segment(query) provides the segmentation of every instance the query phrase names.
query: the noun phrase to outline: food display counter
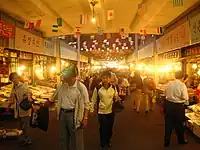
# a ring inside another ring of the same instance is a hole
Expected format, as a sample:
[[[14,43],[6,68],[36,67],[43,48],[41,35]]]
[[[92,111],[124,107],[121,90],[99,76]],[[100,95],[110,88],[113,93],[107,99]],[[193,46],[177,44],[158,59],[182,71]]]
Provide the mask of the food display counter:
[[[195,135],[200,138],[200,104],[193,104],[195,105],[188,106],[188,108],[186,110],[186,119],[187,117],[186,125],[193,133]]]
[[[55,89],[49,87],[41,86],[37,85],[39,86],[29,86],[29,88],[32,92],[33,96],[32,96],[35,101],[35,103],[44,104],[48,102],[52,95],[55,90]],[[12,84],[5,86],[1,88],[0,93],[0,107],[3,108],[7,108],[8,106],[8,99],[10,95],[12,87]]]

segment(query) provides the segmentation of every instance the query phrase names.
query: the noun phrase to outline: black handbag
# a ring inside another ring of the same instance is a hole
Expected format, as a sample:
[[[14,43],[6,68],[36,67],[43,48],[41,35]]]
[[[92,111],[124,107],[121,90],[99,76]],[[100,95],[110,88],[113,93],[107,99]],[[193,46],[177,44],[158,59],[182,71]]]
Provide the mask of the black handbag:
[[[32,102],[29,101],[28,98],[26,98],[22,100],[19,104],[20,108],[21,108],[26,111],[27,111],[32,108]],[[14,94],[17,101],[19,102],[19,101],[16,94]]]
[[[119,101],[113,101],[112,108],[112,112],[114,113],[118,113],[123,111],[124,109],[125,108],[122,100],[117,100]]]

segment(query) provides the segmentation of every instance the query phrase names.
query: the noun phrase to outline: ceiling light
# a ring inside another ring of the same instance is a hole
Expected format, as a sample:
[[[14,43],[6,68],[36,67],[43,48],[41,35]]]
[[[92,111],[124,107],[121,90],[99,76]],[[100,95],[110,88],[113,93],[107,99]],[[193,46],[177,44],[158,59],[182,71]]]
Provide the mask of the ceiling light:
[[[116,47],[116,50],[119,50],[119,47]]]
[[[91,21],[93,22],[91,23],[96,23],[96,18],[94,16]]]
[[[122,46],[123,51],[124,50],[124,46]]]
[[[125,48],[128,49],[128,47]]]
[[[83,48],[80,49],[83,51]]]
[[[88,52],[88,49],[85,50]]]

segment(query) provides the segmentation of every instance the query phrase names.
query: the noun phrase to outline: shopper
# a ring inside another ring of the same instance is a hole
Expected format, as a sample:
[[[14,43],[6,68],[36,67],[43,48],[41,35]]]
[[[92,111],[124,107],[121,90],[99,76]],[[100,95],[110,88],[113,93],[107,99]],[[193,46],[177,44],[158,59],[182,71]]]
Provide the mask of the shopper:
[[[149,74],[145,74],[147,75],[145,79],[144,77],[143,84],[143,88],[144,98],[146,106],[146,111],[144,112],[148,113],[149,111],[153,111],[154,107],[154,103],[156,102],[155,99],[155,95],[156,85],[154,80],[150,73],[147,73]]]
[[[97,110],[99,120],[100,128],[99,130],[100,134],[100,141],[101,145],[100,145],[102,150],[109,150],[111,145],[110,140],[111,140],[113,127],[115,114],[112,111],[112,106],[114,99],[117,99],[117,92],[116,88],[112,85],[111,84],[111,72],[107,71],[106,71],[102,73],[102,84],[98,87],[96,87],[93,93],[92,99],[91,102],[91,112],[94,113],[94,108],[95,104],[97,105],[96,112]]]
[[[170,139],[172,132],[172,131],[174,127],[176,132],[178,143],[181,144],[187,144],[187,142],[184,137],[184,127],[185,115],[185,111],[184,104],[188,102],[188,94],[186,85],[183,82],[183,77],[184,77],[182,72],[176,72],[175,75],[175,80],[170,82],[165,92],[166,96],[166,99],[164,104],[165,122],[165,136],[164,140],[165,140],[164,146],[167,147],[168,147],[170,143]]]
[[[32,101],[31,95],[33,94],[31,92],[26,85],[19,81],[21,80],[21,79],[19,75],[15,72],[14,72],[9,75],[9,79],[13,84],[13,86],[10,97],[9,102],[14,105],[14,117],[18,119],[19,119],[20,125],[20,130],[24,131],[23,132],[19,139],[20,140],[19,144],[22,146],[24,145],[28,145],[32,144],[31,140],[29,139],[27,131],[29,128],[29,122],[30,118],[29,115],[29,111],[22,108],[21,108],[20,104],[23,100],[27,99],[30,101]]]
[[[77,66],[73,65],[63,70],[60,74],[62,77],[63,81],[59,87],[58,87],[53,96],[52,101],[58,100],[58,115],[60,122],[60,149],[63,150],[84,150],[83,135],[83,129],[87,127],[88,121],[89,99],[88,93],[87,89],[84,84],[77,80],[78,71]]]
[[[133,110],[136,110],[138,114],[140,110],[140,105],[142,93],[143,85],[142,78],[140,77],[140,73],[139,71],[135,71],[134,75],[130,80],[130,86],[131,96],[133,100],[133,104],[134,106]]]

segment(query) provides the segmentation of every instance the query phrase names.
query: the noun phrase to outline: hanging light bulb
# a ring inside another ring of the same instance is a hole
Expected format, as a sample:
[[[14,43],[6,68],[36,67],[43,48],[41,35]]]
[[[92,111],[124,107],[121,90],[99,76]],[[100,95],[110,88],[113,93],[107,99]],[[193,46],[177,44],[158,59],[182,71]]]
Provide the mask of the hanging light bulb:
[[[92,20],[92,23],[96,23],[96,19],[93,15],[91,22]]]

